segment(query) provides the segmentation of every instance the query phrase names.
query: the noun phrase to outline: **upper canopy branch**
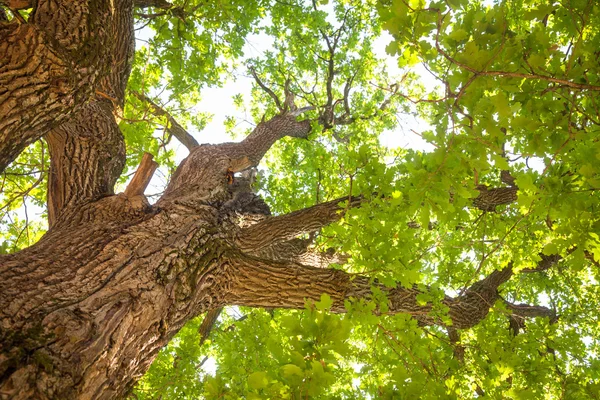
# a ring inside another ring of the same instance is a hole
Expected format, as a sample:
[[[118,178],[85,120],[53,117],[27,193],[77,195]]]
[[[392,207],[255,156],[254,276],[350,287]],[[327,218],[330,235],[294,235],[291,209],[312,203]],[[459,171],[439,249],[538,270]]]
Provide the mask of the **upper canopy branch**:
[[[259,76],[258,76],[254,67],[250,67],[250,71],[260,88],[264,91],[274,100],[277,107],[280,112],[284,112],[284,108],[281,103],[281,102],[278,97],[268,86],[263,83]]]
[[[533,73],[525,73],[509,71],[495,71],[479,70],[459,61],[442,48],[439,42],[439,36],[443,29],[442,25],[446,15],[441,13],[441,10],[431,10],[436,11],[438,15],[437,25],[437,29],[435,37],[435,46],[437,50],[445,59],[461,68],[474,74],[473,78],[481,76],[497,76],[528,79],[547,81],[571,88],[575,89],[584,90],[600,91],[600,86],[594,85],[577,83],[564,79]]]
[[[153,113],[157,116],[164,117],[166,118],[167,122],[166,126],[167,132],[173,136],[189,150],[199,145],[195,138],[185,129],[181,126],[171,114],[152,100],[151,98],[144,94],[134,90],[131,92],[140,100],[148,104]]]

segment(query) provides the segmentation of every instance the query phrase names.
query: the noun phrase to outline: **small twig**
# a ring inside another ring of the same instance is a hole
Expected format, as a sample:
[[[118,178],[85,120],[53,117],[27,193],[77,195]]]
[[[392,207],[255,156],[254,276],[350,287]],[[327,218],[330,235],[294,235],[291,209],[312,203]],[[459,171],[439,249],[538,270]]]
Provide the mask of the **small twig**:
[[[165,117],[167,118],[166,130],[187,148],[191,151],[195,147],[199,145],[195,138],[185,129],[180,125],[170,113],[153,101],[149,97],[142,93],[135,91],[131,92],[140,100],[148,104],[153,112],[156,116]]]

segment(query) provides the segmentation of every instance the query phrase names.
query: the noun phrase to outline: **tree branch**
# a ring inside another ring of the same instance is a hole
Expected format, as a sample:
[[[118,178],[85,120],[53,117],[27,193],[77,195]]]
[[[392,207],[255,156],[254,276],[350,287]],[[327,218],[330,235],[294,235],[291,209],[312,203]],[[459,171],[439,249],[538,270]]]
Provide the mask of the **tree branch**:
[[[446,325],[441,318],[433,313],[434,309],[432,303],[422,304],[417,299],[417,295],[425,293],[415,287],[409,288],[398,287],[390,289],[367,277],[351,275],[341,270],[317,268],[279,263],[269,263],[258,259],[241,256],[231,257],[228,271],[229,289],[224,297],[224,304],[256,307],[303,308],[307,299],[317,301],[324,292],[333,300],[332,312],[345,312],[344,301],[354,299],[373,299],[373,287],[387,295],[389,314],[408,313],[418,320],[421,325]],[[485,317],[498,298],[498,287],[512,277],[512,270],[510,266],[500,271],[494,271],[486,278],[473,284],[463,295],[453,298],[446,295],[441,303],[449,308],[448,315],[452,322],[452,327],[456,329],[467,329],[477,324]]]
[[[340,219],[344,215],[343,211],[345,208],[339,206],[341,202],[349,202],[346,208],[358,206],[362,201],[362,197],[344,197],[328,202],[323,203],[287,214],[268,218],[256,224],[242,230],[237,238],[236,243],[242,251],[255,251],[269,246],[275,243],[293,239],[302,234],[314,232],[327,225]]]
[[[540,80],[556,83],[564,86],[576,89],[585,90],[600,91],[600,86],[585,84],[580,84],[563,79],[537,74],[531,74],[507,71],[480,71],[464,63],[460,62],[451,56],[443,49],[439,43],[439,34],[442,29],[443,18],[440,11],[438,11],[437,31],[435,41],[435,47],[442,56],[452,63],[474,74],[475,77],[484,76],[499,76],[517,78]]]
[[[158,165],[153,159],[153,155],[149,153],[144,153],[141,162],[132,179],[123,193],[128,197],[132,197],[145,194],[144,192],[150,181]]]
[[[261,122],[246,139],[239,143],[224,143],[217,145],[205,145],[194,148],[189,155],[180,165],[174,174],[162,198],[174,198],[175,194],[189,193],[191,197],[198,199],[198,193],[192,194],[197,188],[219,188],[228,184],[227,174],[239,172],[251,167],[256,167],[264,155],[276,141],[286,136],[301,138],[306,138],[312,128],[309,120],[297,121],[295,116],[290,113],[278,115],[265,122]]]
[[[218,318],[223,310],[223,307],[212,309],[207,312],[198,330],[198,332],[200,335],[199,345],[202,346],[209,336]]]
[[[152,7],[158,9],[164,10],[164,12],[152,14],[136,14],[136,16],[146,18],[153,18],[165,15],[168,13],[170,13],[183,21],[185,21],[186,14],[183,6],[176,6],[169,2],[165,0],[134,0],[134,6],[138,8],[145,8]]]
[[[511,203],[517,200],[517,195],[518,187],[510,187],[488,188],[484,185],[479,185],[475,188],[481,193],[472,201],[473,206],[484,211],[494,212],[497,206]]]
[[[271,89],[266,86],[258,76],[254,68],[250,66],[250,71],[260,88],[264,91],[274,100],[279,111],[282,113],[285,111],[278,97]]]
[[[189,150],[199,145],[199,144],[192,135],[187,132],[171,115],[171,114],[157,104],[144,94],[132,90],[132,93],[140,100],[148,104],[155,115],[161,117],[166,117],[167,121],[167,132],[172,135]]]
[[[33,1],[31,0],[0,0],[0,5],[4,5],[10,9],[15,10],[28,9],[33,7]]]

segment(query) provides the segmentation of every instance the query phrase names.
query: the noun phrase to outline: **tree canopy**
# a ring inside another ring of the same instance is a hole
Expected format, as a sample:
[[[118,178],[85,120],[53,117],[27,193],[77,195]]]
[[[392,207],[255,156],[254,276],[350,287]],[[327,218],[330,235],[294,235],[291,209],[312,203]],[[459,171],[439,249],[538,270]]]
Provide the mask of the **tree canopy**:
[[[336,222],[297,240],[314,240],[313,251],[332,256],[324,267],[344,270],[358,280],[367,277],[373,293],[367,298],[345,300],[342,311],[327,293],[306,301],[304,310],[238,307],[201,314],[189,321],[160,353],[131,394],[138,399],[186,399],[425,398],[598,399],[600,392],[600,89],[600,6],[593,0],[533,1],[317,0],[182,1],[144,0],[135,2],[134,15],[138,39],[119,126],[125,137],[127,160],[118,182],[124,186],[147,152],[152,154],[166,177],[176,169],[174,142],[191,149],[210,138],[205,128],[211,117],[196,106],[206,92],[242,74],[254,81],[251,93],[230,93],[238,110],[228,110],[223,130],[236,137],[246,136],[258,123],[294,111],[312,122],[308,139],[280,139],[263,159],[253,185],[276,216],[342,198]],[[38,139],[3,171],[0,200],[2,253],[13,253],[37,242],[48,226],[30,214],[46,207],[49,160],[47,142]],[[493,282],[493,296],[477,299],[489,305],[475,325],[464,324],[451,312],[452,300]],[[388,288],[411,289],[424,313],[392,313]],[[382,134],[418,138],[423,146],[387,147],[382,141]],[[245,55],[246,43],[262,39],[269,47],[256,58]],[[10,19],[27,17],[12,1],[5,1]]]

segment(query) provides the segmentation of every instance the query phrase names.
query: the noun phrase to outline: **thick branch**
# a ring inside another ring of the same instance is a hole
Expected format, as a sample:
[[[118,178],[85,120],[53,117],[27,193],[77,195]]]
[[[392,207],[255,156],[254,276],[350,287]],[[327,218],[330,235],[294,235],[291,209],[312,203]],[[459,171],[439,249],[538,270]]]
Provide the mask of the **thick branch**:
[[[485,185],[478,185],[476,189],[480,192],[477,198],[473,199],[473,206],[485,211],[491,212],[495,211],[497,206],[511,203],[517,199],[517,195],[518,187],[508,187],[492,188],[488,189]]]
[[[300,210],[287,214],[270,218],[249,227],[241,231],[237,240],[237,244],[242,251],[262,249],[271,245],[276,242],[280,242],[292,239],[302,234],[314,232],[327,225],[338,220],[343,216],[342,211],[346,208],[340,207],[340,203],[345,202],[349,202],[346,207],[358,206],[362,202],[362,197],[345,197],[328,202],[319,204],[312,207]]]
[[[513,315],[523,318],[548,317],[551,321],[555,321],[557,317],[555,312],[547,307],[539,306],[534,306],[526,304],[513,304],[505,301],[507,308],[511,311]]]
[[[341,270],[325,269],[296,265],[269,263],[257,259],[242,256],[231,259],[231,267],[229,271],[230,288],[224,298],[225,304],[262,307],[303,308],[307,299],[318,300],[323,293],[328,294],[333,301],[332,312],[345,312],[344,301],[352,299],[370,299],[373,295],[372,290],[374,286],[385,293],[388,299],[389,313],[409,313],[423,325],[444,325],[440,318],[432,315],[433,306],[429,304],[422,305],[417,300],[417,296],[423,292],[415,288],[406,288],[400,287],[391,289],[372,281],[367,277],[353,276]],[[512,269],[508,267],[500,271],[495,271],[484,279],[474,284],[461,296],[453,298],[446,296],[442,303],[449,308],[448,314],[455,329],[464,329],[474,326],[485,317],[498,298],[497,288],[512,276]]]
[[[309,247],[313,241],[312,239],[295,238],[290,240],[275,243],[261,248],[253,249],[245,249],[245,253],[258,258],[276,262],[300,264],[320,268],[328,268],[332,263],[343,264],[350,258],[346,255],[336,253],[333,249],[329,249],[325,252],[321,252]]]
[[[131,92],[139,99],[149,105],[153,113],[157,116],[166,117],[167,121],[167,131],[176,138],[176,139],[190,150],[199,145],[199,144],[191,134],[185,129],[165,110],[153,101],[146,95],[136,91]]]
[[[257,166],[264,155],[276,141],[286,136],[301,138],[306,138],[311,129],[310,120],[297,121],[296,116],[288,113],[272,117],[269,121],[259,123],[252,133],[243,141],[239,143],[225,143],[217,145],[204,145],[196,147],[181,164],[175,173],[165,193],[165,198],[174,198],[176,193],[181,194],[185,192],[191,194],[198,188],[206,188],[208,193],[220,187],[224,187],[228,184],[227,175],[231,173],[239,172],[251,167]],[[195,193],[193,197],[198,198],[199,193]]]
[[[33,6],[33,1],[31,0],[1,0],[0,3],[2,5],[4,5],[10,9],[14,10],[18,10],[32,8]]]

